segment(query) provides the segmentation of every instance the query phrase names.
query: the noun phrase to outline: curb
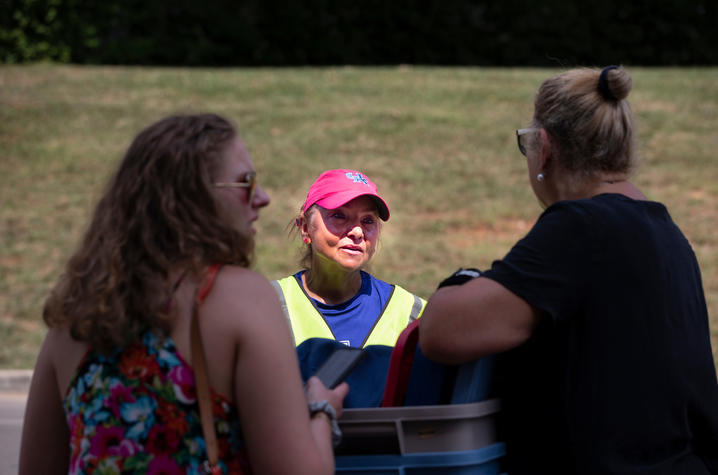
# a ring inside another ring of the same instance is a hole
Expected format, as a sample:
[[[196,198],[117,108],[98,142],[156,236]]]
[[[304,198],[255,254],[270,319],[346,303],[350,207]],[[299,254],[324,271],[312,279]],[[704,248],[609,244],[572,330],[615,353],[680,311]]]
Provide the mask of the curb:
[[[0,370],[0,392],[28,392],[32,376],[32,370]]]

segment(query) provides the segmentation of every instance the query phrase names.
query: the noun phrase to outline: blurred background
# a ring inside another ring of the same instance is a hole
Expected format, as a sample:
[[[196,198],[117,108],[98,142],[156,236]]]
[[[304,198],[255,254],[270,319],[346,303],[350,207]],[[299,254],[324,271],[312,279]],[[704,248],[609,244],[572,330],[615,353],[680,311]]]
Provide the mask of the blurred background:
[[[604,0],[597,2],[554,0],[449,0],[421,2],[406,0],[305,0],[301,1],[249,0],[0,0],[0,59],[8,64],[42,60],[87,64],[213,66],[366,65],[411,64],[497,66],[561,66],[581,64],[710,65],[718,62],[718,3],[714,0]]]
[[[171,113],[213,111],[235,121],[273,203],[260,214],[255,268],[272,279],[297,271],[299,240],[286,233],[310,183],[326,168],[359,168],[371,177],[391,205],[392,219],[386,224],[372,271],[378,276],[428,298],[440,280],[458,267],[488,267],[526,233],[541,211],[529,187],[524,158],[517,150],[514,130],[525,126],[532,117],[534,93],[543,80],[571,67],[621,64],[631,72],[635,88],[628,98],[635,115],[642,165],[634,179],[650,199],[663,202],[691,242],[702,267],[715,356],[718,351],[718,171],[713,154],[718,147],[718,27],[718,2],[693,0],[617,2],[505,1],[270,1],[0,0],[0,368],[31,368],[46,330],[41,318],[43,302],[78,241],[109,174],[138,130]]]

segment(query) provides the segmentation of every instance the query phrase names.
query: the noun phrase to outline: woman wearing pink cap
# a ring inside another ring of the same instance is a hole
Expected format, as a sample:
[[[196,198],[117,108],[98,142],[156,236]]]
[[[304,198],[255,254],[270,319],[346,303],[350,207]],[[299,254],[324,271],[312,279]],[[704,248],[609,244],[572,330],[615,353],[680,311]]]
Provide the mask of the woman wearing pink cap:
[[[354,170],[336,169],[323,172],[311,186],[295,223],[306,246],[306,251],[301,261],[304,269],[295,274],[274,282],[291,326],[296,346],[311,338],[326,338],[336,340],[353,347],[380,345],[393,346],[402,330],[412,321],[419,317],[425,304],[424,300],[400,287],[381,281],[363,270],[374,254],[381,229],[381,221],[388,221],[390,214],[386,202],[378,193],[376,185],[364,174]]]

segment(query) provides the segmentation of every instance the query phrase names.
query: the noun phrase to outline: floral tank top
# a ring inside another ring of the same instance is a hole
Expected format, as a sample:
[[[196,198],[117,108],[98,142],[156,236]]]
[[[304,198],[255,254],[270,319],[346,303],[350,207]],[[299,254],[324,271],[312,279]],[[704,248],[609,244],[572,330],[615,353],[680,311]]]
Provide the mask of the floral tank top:
[[[70,474],[98,473],[103,474],[138,473],[157,474],[192,474],[203,473],[203,464],[207,457],[195,391],[194,372],[177,351],[174,342],[168,337],[161,337],[148,330],[140,341],[106,357],[91,350],[86,354],[71,384],[63,404],[70,432]],[[211,389],[220,460],[219,465],[223,472],[233,474],[250,472],[242,448],[239,420],[236,408],[230,400]]]

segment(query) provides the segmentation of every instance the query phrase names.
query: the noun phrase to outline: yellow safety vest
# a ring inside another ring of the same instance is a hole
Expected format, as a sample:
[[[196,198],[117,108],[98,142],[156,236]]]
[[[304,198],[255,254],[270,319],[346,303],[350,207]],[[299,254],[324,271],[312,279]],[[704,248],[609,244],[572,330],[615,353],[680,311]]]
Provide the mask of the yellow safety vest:
[[[309,338],[319,338],[336,339],[329,325],[293,275],[271,282],[277,292],[284,312],[289,322],[296,347]],[[392,285],[393,289],[389,299],[361,346],[376,345],[394,346],[399,335],[407,325],[420,316],[423,311],[426,301],[396,285]]]

